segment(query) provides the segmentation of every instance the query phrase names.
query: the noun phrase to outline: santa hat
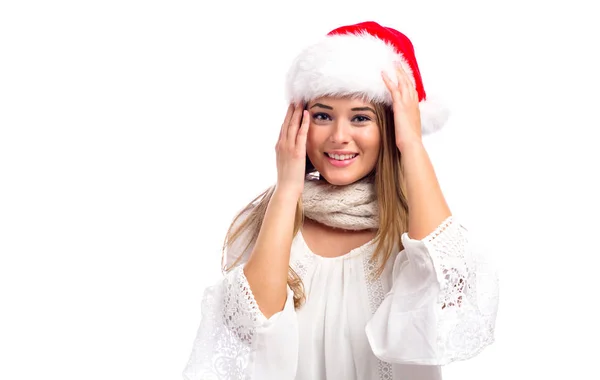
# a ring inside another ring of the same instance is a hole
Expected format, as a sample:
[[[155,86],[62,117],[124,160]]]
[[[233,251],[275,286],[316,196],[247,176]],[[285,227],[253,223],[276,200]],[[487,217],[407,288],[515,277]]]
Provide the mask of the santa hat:
[[[286,91],[289,102],[305,102],[323,96],[361,96],[368,101],[392,105],[392,98],[381,76],[381,72],[385,71],[395,84],[396,82],[395,62],[399,62],[412,80],[418,94],[423,135],[432,133],[442,128],[448,118],[449,112],[441,103],[427,97],[411,41],[402,33],[391,28],[382,26],[375,22],[370,21],[340,27],[331,31],[321,40],[305,48],[294,60],[287,76]]]

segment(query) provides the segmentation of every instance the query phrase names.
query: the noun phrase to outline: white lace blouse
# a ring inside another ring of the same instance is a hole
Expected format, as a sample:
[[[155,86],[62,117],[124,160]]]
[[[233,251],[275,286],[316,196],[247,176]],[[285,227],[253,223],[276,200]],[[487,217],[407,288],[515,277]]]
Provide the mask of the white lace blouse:
[[[337,379],[354,380],[441,380],[441,366],[453,361],[471,358],[493,342],[498,299],[498,281],[493,266],[469,244],[467,229],[450,217],[422,241],[411,239],[406,232],[402,236],[403,250],[389,259],[382,276],[374,278],[377,263],[370,258],[375,245],[370,242],[340,257],[328,258],[318,256],[310,251],[300,232],[294,238],[291,251],[291,265],[303,280],[306,296],[306,303],[295,311],[290,288],[284,309],[268,319],[260,312],[243,272],[243,262],[205,292],[202,304],[202,318],[189,360],[183,372],[184,379],[311,380]]]

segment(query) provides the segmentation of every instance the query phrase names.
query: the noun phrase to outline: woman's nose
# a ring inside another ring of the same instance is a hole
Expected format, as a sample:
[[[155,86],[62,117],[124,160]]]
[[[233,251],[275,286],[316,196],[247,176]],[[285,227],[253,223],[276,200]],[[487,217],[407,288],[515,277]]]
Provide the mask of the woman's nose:
[[[350,138],[350,134],[349,127],[348,123],[339,120],[334,123],[332,133],[330,138],[333,143],[345,143],[349,142]]]

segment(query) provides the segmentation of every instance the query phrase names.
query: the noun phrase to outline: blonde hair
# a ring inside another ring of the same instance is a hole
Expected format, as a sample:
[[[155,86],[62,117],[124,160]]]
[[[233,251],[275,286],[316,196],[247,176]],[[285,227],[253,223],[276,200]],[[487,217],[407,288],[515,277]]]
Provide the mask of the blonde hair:
[[[374,276],[379,277],[395,248],[402,250],[401,235],[408,230],[408,205],[406,195],[406,190],[403,185],[403,171],[400,153],[396,145],[393,113],[390,107],[382,104],[375,104],[376,117],[381,137],[381,144],[377,163],[373,171],[369,174],[375,177],[375,187],[377,195],[380,221],[378,230],[374,241],[376,245],[372,258],[380,264]],[[254,245],[257,239],[267,207],[276,187],[272,186],[252,200],[235,218],[228,229],[223,246],[223,255],[243,234],[247,236],[245,250]],[[305,295],[302,282],[297,273],[289,266],[288,284],[294,293],[294,303],[296,309],[305,302]],[[299,199],[297,206],[293,232],[294,237],[301,227],[303,222],[303,211],[301,199]],[[234,268],[242,259],[242,251],[230,266],[223,264],[223,270],[228,271]],[[316,170],[307,157],[306,175]],[[240,222],[240,216],[247,214],[246,218]]]

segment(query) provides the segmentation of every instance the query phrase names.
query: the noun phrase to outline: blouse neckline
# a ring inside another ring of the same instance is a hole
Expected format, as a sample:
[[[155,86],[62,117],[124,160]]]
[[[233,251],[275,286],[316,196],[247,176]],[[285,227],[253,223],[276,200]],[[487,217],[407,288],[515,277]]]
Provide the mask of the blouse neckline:
[[[304,250],[308,255],[320,260],[327,261],[341,261],[360,255],[364,252],[369,250],[375,241],[375,237],[362,245],[357,247],[342,255],[333,257],[327,257],[319,255],[313,252],[308,245],[305,240],[301,230],[298,230],[298,236],[299,240],[302,245]]]

